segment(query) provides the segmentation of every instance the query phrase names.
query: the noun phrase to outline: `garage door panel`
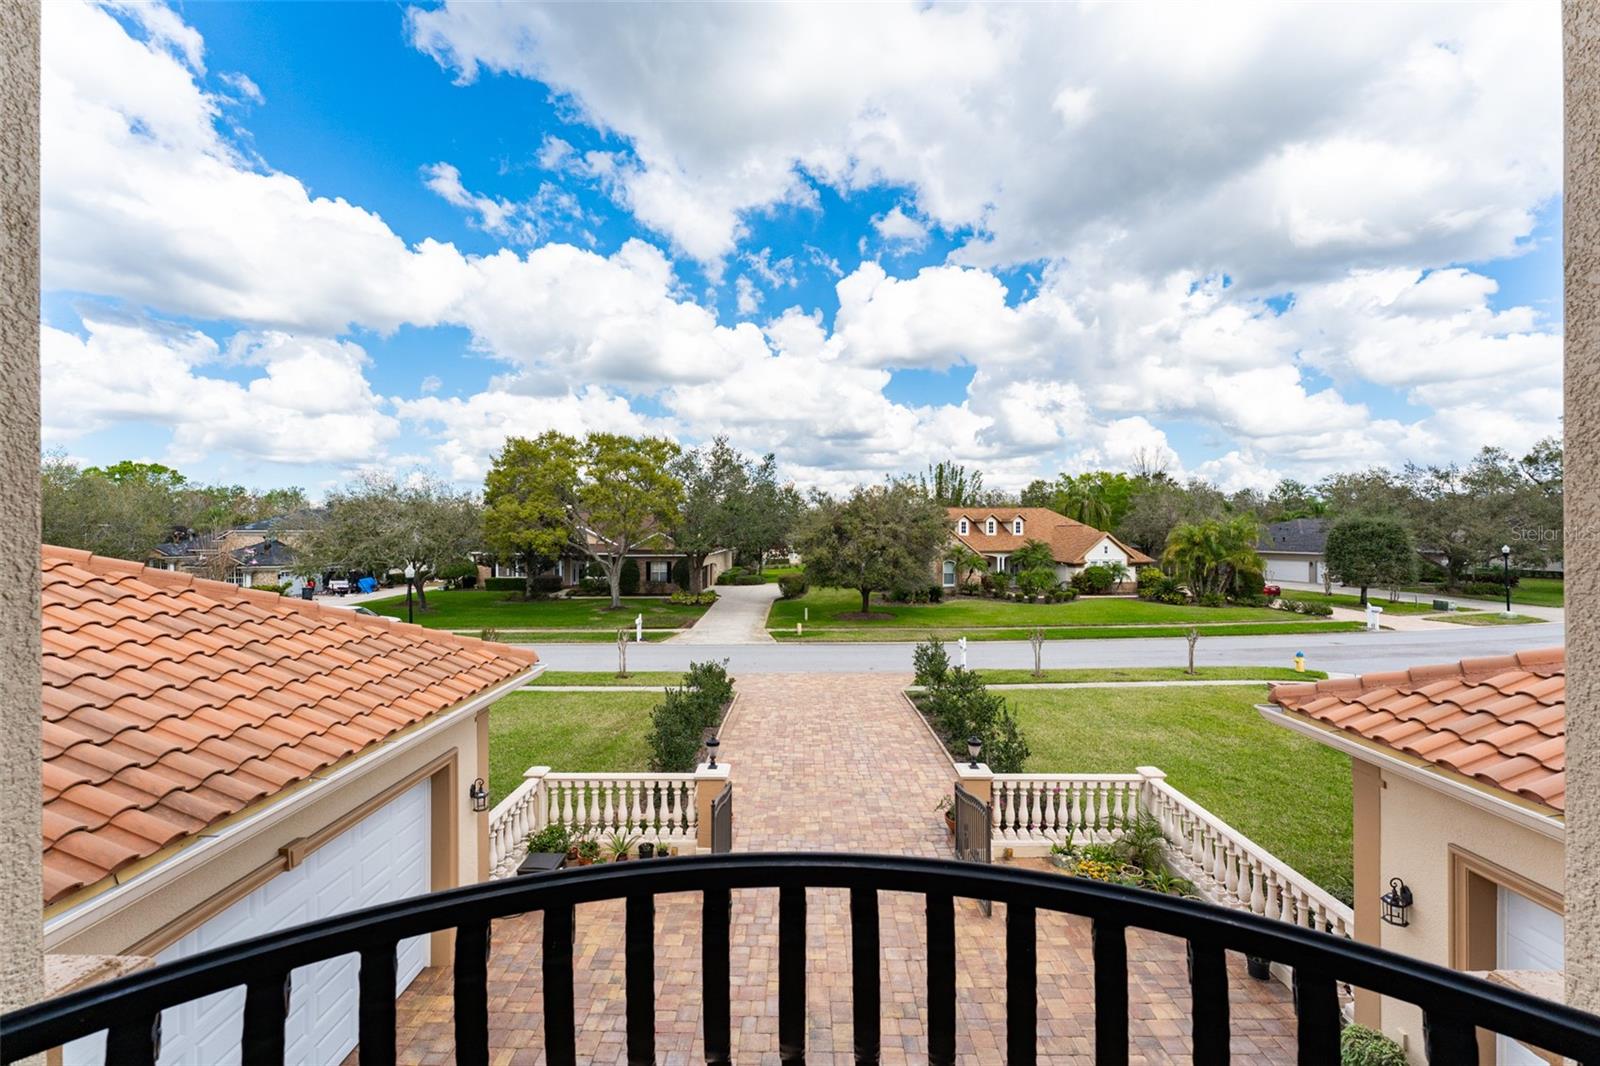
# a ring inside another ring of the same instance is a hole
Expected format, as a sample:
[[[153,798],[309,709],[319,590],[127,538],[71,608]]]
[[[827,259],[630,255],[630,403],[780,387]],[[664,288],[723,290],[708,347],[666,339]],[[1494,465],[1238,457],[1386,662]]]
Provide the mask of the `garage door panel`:
[[[230,943],[348,911],[429,891],[429,783],[424,780],[307,856],[301,866],[281,873],[156,956],[159,962],[169,962]],[[358,1033],[359,956],[351,954],[298,969],[292,974],[290,1008],[285,1030],[286,1062],[307,1064],[338,1063],[355,1046]],[[244,990],[237,987],[164,1011],[160,1066],[230,1066],[239,1062]],[[406,939],[398,946],[396,994],[404,990],[427,963],[428,937]],[[70,1044],[63,1055],[66,1065],[103,1062],[104,1034]]]

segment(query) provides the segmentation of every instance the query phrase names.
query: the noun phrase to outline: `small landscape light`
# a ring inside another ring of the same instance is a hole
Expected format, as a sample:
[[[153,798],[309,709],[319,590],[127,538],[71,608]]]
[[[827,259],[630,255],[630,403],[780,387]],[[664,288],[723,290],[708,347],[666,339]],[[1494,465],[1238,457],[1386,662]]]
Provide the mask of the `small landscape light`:
[[[978,759],[982,749],[982,741],[980,737],[976,735],[971,735],[967,741],[967,745],[970,758],[970,762],[969,767],[975,769],[979,767]]]
[[[713,770],[717,769],[716,758],[720,746],[720,742],[715,735],[704,741],[708,756],[708,769]]]
[[[1404,927],[1409,925],[1408,911],[1413,904],[1413,892],[1399,877],[1390,880],[1390,891],[1381,897],[1382,911],[1382,921],[1395,926]]]
[[[473,781],[469,788],[469,796],[472,802],[472,811],[477,812],[487,811],[489,794],[483,779],[479,778]]]

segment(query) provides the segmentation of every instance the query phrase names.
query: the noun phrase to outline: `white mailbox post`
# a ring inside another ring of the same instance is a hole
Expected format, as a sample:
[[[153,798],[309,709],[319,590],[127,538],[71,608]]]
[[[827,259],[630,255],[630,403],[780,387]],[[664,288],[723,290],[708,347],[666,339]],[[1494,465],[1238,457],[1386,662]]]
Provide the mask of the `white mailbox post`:
[[[642,612],[635,617],[635,626],[636,642],[643,642],[642,629]]]
[[[1367,631],[1372,632],[1376,632],[1380,630],[1380,617],[1384,609],[1376,604],[1369,602],[1367,606],[1366,627]]]

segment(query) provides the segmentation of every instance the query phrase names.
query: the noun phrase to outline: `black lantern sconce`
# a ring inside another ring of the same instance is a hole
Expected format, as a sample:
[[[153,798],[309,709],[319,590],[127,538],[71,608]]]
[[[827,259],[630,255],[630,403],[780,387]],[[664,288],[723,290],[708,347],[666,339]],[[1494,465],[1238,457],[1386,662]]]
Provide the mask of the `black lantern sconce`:
[[[716,736],[712,736],[705,741],[705,746],[708,757],[707,770],[713,770],[717,769],[716,759],[720,745],[720,741]]]
[[[469,788],[469,796],[472,802],[472,811],[477,812],[483,812],[488,810],[488,803],[489,795],[483,778],[478,778],[473,781]]]
[[[980,737],[976,735],[971,735],[967,741],[967,745],[970,758],[969,768],[977,769],[979,765],[978,759],[982,749],[982,741]]]
[[[1409,925],[1408,913],[1413,903],[1413,892],[1399,877],[1390,880],[1390,891],[1381,897],[1382,911],[1382,921],[1401,928]]]

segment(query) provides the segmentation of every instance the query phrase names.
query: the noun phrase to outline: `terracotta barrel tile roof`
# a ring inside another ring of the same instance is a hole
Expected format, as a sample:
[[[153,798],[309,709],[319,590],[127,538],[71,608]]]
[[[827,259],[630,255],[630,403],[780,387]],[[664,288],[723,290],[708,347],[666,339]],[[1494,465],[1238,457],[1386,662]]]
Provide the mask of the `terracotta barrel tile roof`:
[[[1275,686],[1269,698],[1287,711],[1361,737],[1559,811],[1565,811],[1565,651],[1560,647],[1313,683]]]
[[[476,640],[77,551],[47,546],[42,550],[44,903],[51,904],[422,720],[516,677],[538,662],[533,650]]]

